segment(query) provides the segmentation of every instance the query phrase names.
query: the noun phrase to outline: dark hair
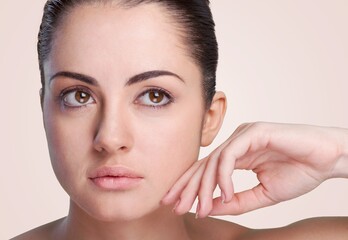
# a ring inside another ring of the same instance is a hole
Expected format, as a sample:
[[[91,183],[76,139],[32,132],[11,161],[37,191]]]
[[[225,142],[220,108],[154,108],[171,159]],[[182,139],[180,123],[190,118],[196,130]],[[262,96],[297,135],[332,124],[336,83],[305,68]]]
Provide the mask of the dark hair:
[[[183,40],[186,45],[190,55],[196,63],[201,69],[203,76],[203,82],[204,98],[207,106],[209,106],[215,93],[216,71],[218,59],[218,47],[215,34],[215,26],[209,6],[209,0],[116,0],[119,5],[126,7],[133,7],[140,4],[151,3],[157,3],[169,10],[169,13],[177,23],[183,33]],[[115,0],[48,0],[45,5],[41,24],[38,36],[38,42],[37,46],[42,87],[43,94],[45,84],[43,63],[48,57],[50,53],[55,33],[65,15],[73,8],[79,5],[95,3],[106,3],[115,1]]]

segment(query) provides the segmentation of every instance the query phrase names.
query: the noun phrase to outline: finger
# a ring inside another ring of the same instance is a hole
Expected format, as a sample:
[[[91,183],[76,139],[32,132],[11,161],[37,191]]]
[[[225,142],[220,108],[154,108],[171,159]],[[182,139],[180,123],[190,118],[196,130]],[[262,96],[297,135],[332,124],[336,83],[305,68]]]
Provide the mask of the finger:
[[[217,181],[219,186],[221,190],[221,199],[223,203],[231,201],[232,198],[234,193],[234,190],[231,177],[233,172],[236,159],[236,158],[229,148],[232,146],[229,146],[223,150],[220,154],[218,159],[217,176]]]
[[[162,204],[167,205],[175,203],[178,200],[181,193],[193,175],[201,165],[202,161],[197,161],[180,177],[168,192],[162,199],[161,202]]]
[[[232,134],[230,138],[234,138],[241,134],[251,127],[252,125],[252,123],[244,123],[240,125],[236,128],[236,129]]]
[[[176,214],[180,215],[185,213],[189,211],[191,208],[198,194],[199,189],[201,180],[206,166],[205,162],[203,162],[191,178],[181,193],[179,199],[180,199],[178,204],[177,204],[173,210]]]
[[[218,162],[217,159],[218,156],[214,155],[211,155],[206,165],[205,171],[204,171],[200,185],[198,196],[199,202],[198,201],[199,206],[197,208],[198,210],[196,214],[197,217],[202,218],[208,216],[212,208],[213,193],[216,187],[217,183],[216,179],[217,165]]]
[[[214,179],[214,185],[212,182],[213,179],[208,176],[216,176],[217,169],[218,164],[219,161],[215,160],[220,158],[219,157],[224,150],[230,143],[234,138],[238,138],[238,136],[244,133],[252,124],[248,123],[244,123],[237,128],[234,132],[229,139],[228,139],[210,154],[210,159],[207,169],[207,174],[204,174],[204,178],[202,183],[203,187],[201,187],[202,191],[200,193],[201,211],[201,216],[205,216],[211,207],[211,202],[210,197],[215,189],[216,187],[216,177]],[[225,180],[223,184],[221,184],[227,186],[221,192],[222,198],[222,202],[226,201],[226,194],[229,201],[232,197],[234,192],[234,188],[232,182],[231,176],[233,170],[234,161],[231,162],[232,170],[220,177],[225,178],[226,182]]]
[[[235,194],[233,198],[230,202],[226,204],[222,204],[220,198],[213,199],[213,208],[210,215],[237,215],[248,212],[253,210],[272,205],[276,204],[277,202],[273,200],[264,193],[267,192],[261,184],[260,184],[252,189],[241,192]]]
[[[221,154],[229,143],[227,140],[225,143],[221,145],[216,149],[214,151],[210,156],[207,166],[202,179],[201,186],[199,192],[199,207],[200,211],[198,216],[203,218],[207,216],[212,208],[212,199],[213,193],[217,185],[217,178],[219,161]],[[222,191],[222,202],[226,201],[225,200],[225,192],[232,196],[234,192],[234,188],[232,182],[231,176],[232,172],[227,177],[226,181],[229,181],[225,190],[226,191]],[[231,164],[233,170],[233,161]]]
[[[221,152],[219,159],[218,176],[217,182],[220,187],[222,191],[222,198],[227,202],[231,201],[233,194],[232,190],[233,186],[231,178],[234,169],[250,169],[250,164],[252,164],[252,161],[245,161],[245,157],[249,154],[254,153],[263,149],[267,146],[268,138],[264,136],[260,136],[257,131],[252,129],[256,129],[253,124],[250,124],[245,127],[237,134],[235,138],[231,140],[227,146]],[[250,160],[251,158],[247,158]]]

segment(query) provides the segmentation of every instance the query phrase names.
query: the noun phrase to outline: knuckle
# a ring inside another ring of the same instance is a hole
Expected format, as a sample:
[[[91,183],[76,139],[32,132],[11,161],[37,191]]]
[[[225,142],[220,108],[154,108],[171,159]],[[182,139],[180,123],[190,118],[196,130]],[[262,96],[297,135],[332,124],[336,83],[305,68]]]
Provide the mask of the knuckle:
[[[220,153],[219,160],[219,164],[221,164],[221,162],[224,158],[225,159],[229,158],[230,154],[230,149],[226,147],[226,148],[223,149]],[[231,147],[230,145],[229,147]]]
[[[251,129],[258,132],[261,131],[266,131],[268,129],[270,124],[266,122],[258,121],[259,122],[255,122],[251,124]]]
[[[242,123],[242,124],[238,126],[237,130],[241,130],[249,126],[251,124],[247,122],[248,123]]]

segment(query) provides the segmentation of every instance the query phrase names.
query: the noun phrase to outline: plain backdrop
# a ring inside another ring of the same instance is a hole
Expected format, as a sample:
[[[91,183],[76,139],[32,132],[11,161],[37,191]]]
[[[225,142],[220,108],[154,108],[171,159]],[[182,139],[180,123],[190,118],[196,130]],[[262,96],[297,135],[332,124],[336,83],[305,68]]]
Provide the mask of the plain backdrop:
[[[330,126],[348,127],[348,27],[348,1],[344,0],[239,0],[212,0],[212,10],[215,17],[217,34],[220,47],[220,61],[217,75],[218,79],[218,88],[226,93],[229,101],[228,110],[223,128],[212,146],[202,150],[202,156],[206,155],[231,134],[238,125],[244,122],[262,121],[300,123]],[[0,239],[6,239],[35,227],[66,215],[68,208],[68,197],[57,181],[51,168],[43,127],[39,99],[40,82],[36,50],[37,34],[45,0],[22,1],[2,0],[0,10],[0,22],[1,124],[0,217]],[[309,194],[287,202],[239,216],[228,216],[223,218],[249,227],[260,228],[268,228],[282,226],[301,219],[315,216],[348,215],[348,180],[334,179],[326,182]],[[255,175],[244,171],[237,171],[233,177],[237,190],[245,189],[256,184]]]

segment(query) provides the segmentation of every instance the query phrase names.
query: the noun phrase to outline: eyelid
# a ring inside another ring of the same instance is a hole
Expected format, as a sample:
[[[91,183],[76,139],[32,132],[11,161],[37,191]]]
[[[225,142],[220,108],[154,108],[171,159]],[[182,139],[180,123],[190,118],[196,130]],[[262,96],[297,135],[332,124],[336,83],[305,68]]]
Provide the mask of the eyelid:
[[[165,89],[164,89],[160,87],[148,87],[148,88],[143,91],[143,92],[139,94],[137,98],[138,98],[145,95],[147,93],[153,91],[157,91],[162,92],[169,98],[175,99],[174,98],[170,92]]]
[[[143,91],[138,95],[134,101],[135,102],[137,102],[138,99],[144,96],[148,93],[152,91],[158,91],[163,93],[168,99],[168,103],[164,104],[153,105],[139,104],[140,105],[155,108],[165,107],[167,105],[174,102],[175,101],[175,97],[167,90],[160,87],[156,87],[152,86],[153,87],[149,87]]]
[[[93,100],[93,104],[97,103],[96,102],[96,97],[95,99],[94,95],[91,90],[84,86],[78,85],[79,86],[75,86],[69,87],[67,88],[62,90],[58,97],[62,105],[67,108],[78,108],[87,106],[88,104],[83,104],[79,106],[72,106],[64,104],[64,98],[69,94],[77,91],[81,91],[86,93],[90,95],[90,96]],[[92,103],[88,103],[90,104]]]

